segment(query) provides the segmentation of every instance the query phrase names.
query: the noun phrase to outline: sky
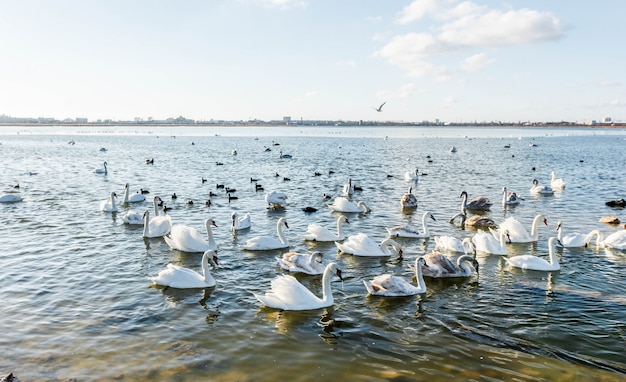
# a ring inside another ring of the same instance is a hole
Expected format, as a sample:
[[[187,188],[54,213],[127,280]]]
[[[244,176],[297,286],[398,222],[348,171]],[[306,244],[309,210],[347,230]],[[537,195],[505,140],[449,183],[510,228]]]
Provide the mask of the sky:
[[[280,120],[289,115],[293,120],[438,121],[454,123],[485,122],[567,121],[585,123],[609,117],[614,121],[626,121],[626,77],[622,23],[626,10],[625,1],[541,0],[405,0],[184,0],[0,0],[0,116],[107,119],[119,120],[162,119],[181,116],[200,121]],[[386,101],[381,112],[374,110]]]

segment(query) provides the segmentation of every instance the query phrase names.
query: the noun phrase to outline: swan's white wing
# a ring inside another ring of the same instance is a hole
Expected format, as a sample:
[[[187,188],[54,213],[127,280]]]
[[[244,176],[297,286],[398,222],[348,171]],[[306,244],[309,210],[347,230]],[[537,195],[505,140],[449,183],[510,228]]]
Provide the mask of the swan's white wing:
[[[341,240],[338,236],[326,228],[320,225],[316,224],[309,224],[307,229],[307,233],[303,236],[305,240],[326,241],[330,241]]]
[[[282,309],[305,309],[308,307],[314,308],[321,300],[300,283],[293,276],[287,275],[280,275],[271,281],[271,290],[264,295],[254,295],[265,305],[271,307]]]

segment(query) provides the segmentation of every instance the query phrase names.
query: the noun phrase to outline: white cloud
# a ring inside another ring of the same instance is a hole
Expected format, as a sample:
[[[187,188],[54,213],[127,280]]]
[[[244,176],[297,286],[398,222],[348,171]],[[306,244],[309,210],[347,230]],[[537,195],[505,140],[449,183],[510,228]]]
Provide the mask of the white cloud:
[[[409,97],[417,92],[413,83],[409,83],[402,86],[398,89],[392,90],[385,90],[379,91],[376,95],[378,99],[385,100],[390,100],[405,99]]]
[[[395,36],[374,55],[384,59],[389,63],[402,69],[409,77],[434,76],[438,79],[447,79],[451,77],[451,69],[431,63],[433,57],[462,52],[471,49],[535,43],[543,41],[559,39],[563,36],[563,30],[558,18],[550,13],[527,9],[500,11],[488,8],[469,1],[460,2],[456,0],[416,0],[399,13],[398,20],[403,25],[429,16],[435,23],[434,32],[412,32]],[[492,62],[478,55],[465,62],[463,68],[468,71],[474,71]]]
[[[288,9],[293,8],[306,8],[308,5],[308,1],[302,0],[260,0],[266,6],[272,8]]]
[[[341,67],[347,67],[352,68],[357,66],[356,62],[353,60],[344,60],[337,63],[337,65]]]
[[[619,99],[615,99],[610,101],[609,102],[609,106],[616,107],[624,107],[626,106],[626,102],[623,101]]]
[[[484,53],[479,53],[481,54],[476,54],[466,58],[461,64],[461,69],[467,72],[476,72],[481,70],[488,65],[495,62],[494,60],[488,58]]]

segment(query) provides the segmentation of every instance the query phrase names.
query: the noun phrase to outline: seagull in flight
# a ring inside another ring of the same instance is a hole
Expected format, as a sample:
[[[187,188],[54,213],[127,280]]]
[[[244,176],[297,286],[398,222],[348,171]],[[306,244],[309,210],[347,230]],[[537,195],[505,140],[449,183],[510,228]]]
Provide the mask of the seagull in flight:
[[[382,109],[383,107],[386,103],[386,101],[382,103],[378,108],[373,108],[378,112],[382,112]]]

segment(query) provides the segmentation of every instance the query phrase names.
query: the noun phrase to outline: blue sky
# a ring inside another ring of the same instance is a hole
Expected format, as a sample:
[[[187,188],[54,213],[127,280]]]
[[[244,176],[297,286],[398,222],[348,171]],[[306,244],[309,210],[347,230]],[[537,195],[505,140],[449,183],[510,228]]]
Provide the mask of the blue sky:
[[[343,0],[212,0],[208,1],[120,0],[0,0],[0,114],[24,117],[115,119],[186,117],[198,120],[277,120],[289,115],[294,119],[408,121],[439,120],[448,122],[499,121],[566,121],[589,122],[607,117],[620,121],[626,121],[626,74],[622,38],[622,24],[626,1],[606,0],[599,3],[577,0],[548,1],[426,0],[405,1]],[[387,102],[380,114],[373,109],[383,102]]]

